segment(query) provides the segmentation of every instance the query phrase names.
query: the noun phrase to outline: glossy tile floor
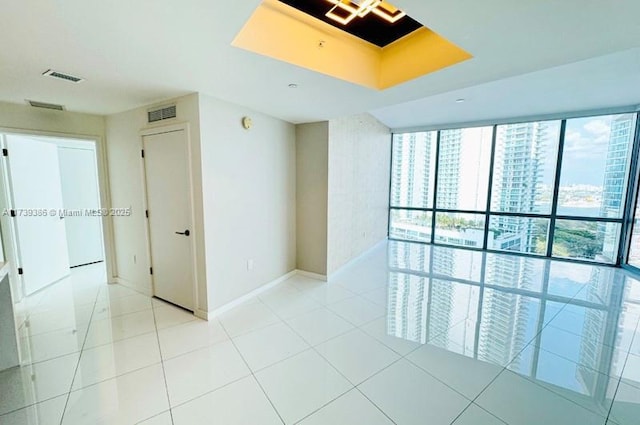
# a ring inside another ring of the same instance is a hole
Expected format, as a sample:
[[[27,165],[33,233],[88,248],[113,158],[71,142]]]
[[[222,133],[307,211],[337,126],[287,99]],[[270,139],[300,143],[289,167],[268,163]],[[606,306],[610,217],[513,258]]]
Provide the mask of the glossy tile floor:
[[[119,285],[107,285],[100,267],[85,268],[26,302],[22,341],[29,365],[0,373],[0,424],[182,424],[265,425],[273,424],[334,425],[360,424],[497,425],[581,424],[636,425],[640,422],[640,283],[622,270],[389,241],[345,269],[327,284],[299,275],[208,323],[160,301],[147,298]]]

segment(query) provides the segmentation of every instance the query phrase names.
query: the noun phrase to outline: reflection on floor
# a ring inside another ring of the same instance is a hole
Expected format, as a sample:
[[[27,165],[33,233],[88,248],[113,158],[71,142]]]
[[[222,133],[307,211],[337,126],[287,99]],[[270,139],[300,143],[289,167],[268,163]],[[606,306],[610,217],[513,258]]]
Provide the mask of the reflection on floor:
[[[106,285],[102,274],[87,269],[43,292],[37,300],[29,300],[22,340],[30,365],[0,373],[0,424],[242,424],[351,425],[355,424],[510,425],[568,424],[637,425],[640,417],[640,282],[618,269],[389,241],[345,269],[328,284],[297,276],[210,322],[201,321],[180,310],[117,285]]]

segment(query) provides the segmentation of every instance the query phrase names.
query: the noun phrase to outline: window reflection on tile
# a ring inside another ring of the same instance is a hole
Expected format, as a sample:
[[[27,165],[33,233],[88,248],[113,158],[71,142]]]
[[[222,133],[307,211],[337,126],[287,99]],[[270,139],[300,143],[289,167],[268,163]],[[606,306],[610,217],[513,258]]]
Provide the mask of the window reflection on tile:
[[[516,256],[510,256],[487,253],[485,283],[493,285],[515,288],[536,292],[541,292],[543,285],[545,260]]]
[[[435,247],[433,250],[433,273],[435,274],[457,279],[462,279],[476,282],[480,281],[483,257],[483,252],[443,247]]]
[[[389,335],[415,342],[425,343],[427,336],[428,293],[429,279],[424,277],[409,274],[392,272],[389,276],[389,291],[387,315]]]
[[[428,316],[430,320],[429,327],[429,333],[432,338],[438,337],[450,330],[463,320],[475,319],[477,315],[480,288],[477,286],[435,279],[432,282],[430,311]],[[463,342],[466,338],[462,336],[455,341],[460,345],[464,345]]]
[[[491,289],[486,289],[484,293],[480,327],[479,352],[479,358],[496,364],[505,365],[511,361],[534,337],[538,331],[538,324],[540,308],[540,300],[503,291]]]
[[[608,283],[612,276],[608,271],[613,269],[601,267],[565,262],[551,262],[548,285],[548,294],[571,298],[578,296],[583,299],[593,302],[601,303],[608,298],[608,292],[610,288]]]
[[[421,271],[415,275],[410,267],[403,268],[402,272],[389,272],[388,331],[398,337],[447,350],[452,355],[462,355],[480,362],[503,366],[580,405],[594,413],[600,414],[611,406],[618,380],[621,376],[640,389],[640,335],[636,344],[632,344],[640,316],[640,282],[613,268],[585,265],[491,253],[475,252],[437,246],[419,250],[395,241],[395,247],[389,250],[389,265],[392,270],[400,265],[412,265]],[[628,351],[637,349],[635,369],[624,369]]]
[[[392,268],[405,269],[417,272],[429,272],[430,266],[430,252],[431,248],[429,245],[419,244],[410,244],[399,242],[390,241],[388,249],[389,255],[389,266]]]

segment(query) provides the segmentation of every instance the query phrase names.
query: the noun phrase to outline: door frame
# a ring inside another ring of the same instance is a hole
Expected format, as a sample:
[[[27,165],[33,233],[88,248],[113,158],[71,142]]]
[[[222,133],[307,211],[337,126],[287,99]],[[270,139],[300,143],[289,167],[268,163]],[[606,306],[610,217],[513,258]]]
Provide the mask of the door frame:
[[[188,177],[189,185],[189,197],[190,215],[192,231],[193,236],[190,240],[192,253],[191,266],[192,272],[193,314],[204,319],[208,319],[205,314],[204,316],[199,308],[199,296],[198,292],[199,284],[198,266],[197,234],[197,230],[195,211],[195,199],[193,175],[193,157],[192,140],[190,132],[190,125],[187,121],[173,124],[144,129],[139,132],[139,142],[141,152],[144,148],[144,137],[179,131],[184,131],[186,140]],[[146,173],[145,159],[140,154],[141,174],[143,193],[143,197],[142,201],[144,210],[148,210],[148,195]],[[150,269],[152,267],[153,261],[151,248],[150,225],[149,220],[145,217],[145,231],[147,255]],[[154,275],[150,273],[150,278],[152,293],[154,297],[156,292]]]
[[[0,147],[6,148],[5,135],[44,137],[73,140],[95,144],[96,160],[99,195],[101,208],[111,209],[111,201],[107,159],[106,143],[103,136],[86,134],[11,128],[12,127],[0,127]],[[4,249],[5,260],[11,263],[10,270],[11,277],[15,283],[14,287],[20,290],[16,297],[19,302],[24,296],[24,289],[22,279],[18,272],[17,254],[16,249],[17,240],[10,217],[2,217],[2,241]],[[113,284],[116,280],[117,271],[115,263],[115,254],[112,217],[104,214],[101,218],[102,225],[103,245],[108,282]],[[11,208],[11,187],[8,174],[7,158],[2,156],[0,160],[2,164],[2,172],[0,176],[0,207],[5,208]]]

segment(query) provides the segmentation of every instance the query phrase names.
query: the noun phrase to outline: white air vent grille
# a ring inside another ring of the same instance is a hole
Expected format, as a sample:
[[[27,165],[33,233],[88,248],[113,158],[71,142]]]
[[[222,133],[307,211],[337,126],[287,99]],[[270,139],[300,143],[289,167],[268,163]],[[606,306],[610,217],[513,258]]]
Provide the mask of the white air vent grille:
[[[56,104],[52,104],[48,103],[29,100],[26,101],[33,107],[48,109],[62,111],[64,111],[64,106]]]
[[[79,83],[83,81],[84,81],[84,79],[79,77],[53,70],[49,69],[42,74],[43,76],[47,76],[74,83]]]
[[[177,114],[176,106],[172,104],[171,106],[167,106],[156,110],[148,111],[148,122],[151,123],[172,118],[176,118]]]

